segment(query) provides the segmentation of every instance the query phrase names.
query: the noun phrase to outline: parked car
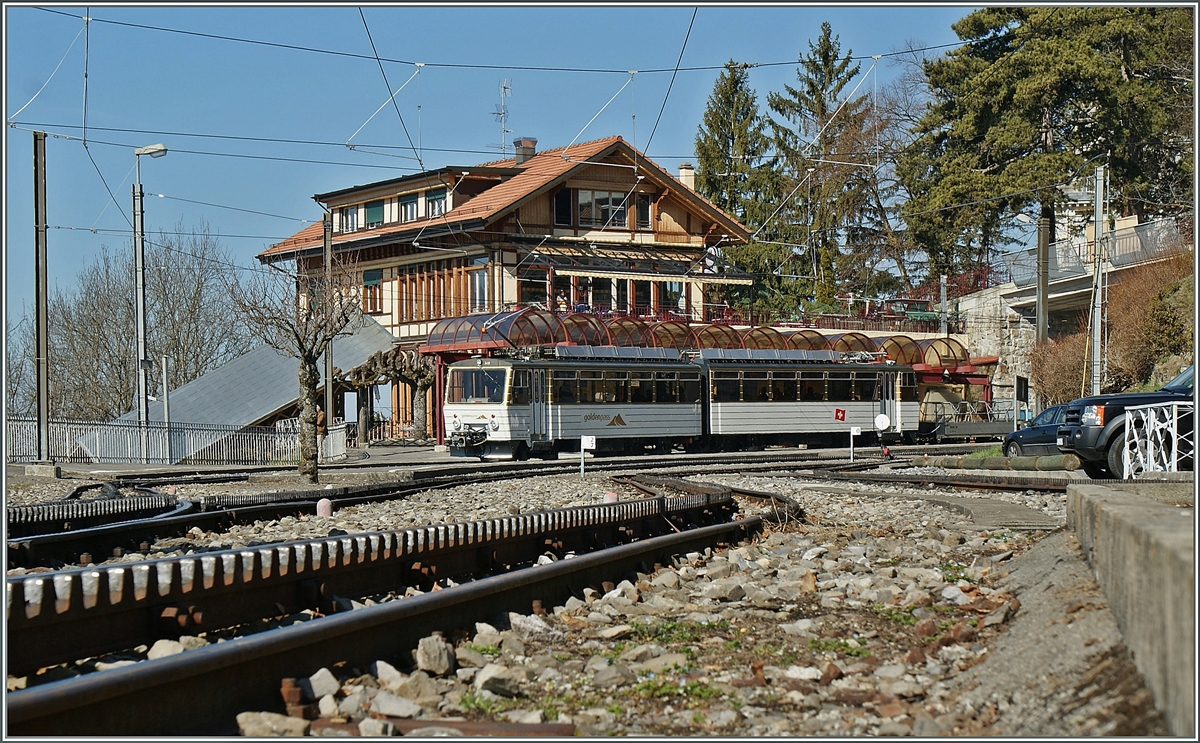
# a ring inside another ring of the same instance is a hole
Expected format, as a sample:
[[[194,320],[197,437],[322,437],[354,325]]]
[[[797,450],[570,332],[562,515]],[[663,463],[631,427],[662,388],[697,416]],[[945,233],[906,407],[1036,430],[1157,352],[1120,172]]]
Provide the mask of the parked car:
[[[1108,476],[1120,479],[1124,477],[1123,447],[1126,423],[1126,407],[1175,402],[1189,402],[1193,400],[1193,366],[1189,366],[1175,378],[1158,391],[1143,393],[1121,393],[1076,399],[1068,403],[1066,418],[1057,435],[1059,451],[1079,455],[1084,471],[1091,477],[1098,478]],[[1192,432],[1193,416],[1189,413],[1179,420],[1180,446],[1187,446],[1183,434]],[[1183,467],[1192,468],[1192,452],[1190,448],[1180,452]]]
[[[1058,427],[1064,423],[1067,409],[1067,404],[1059,404],[1048,407],[1031,420],[1026,426],[1005,435],[1003,442],[1003,451],[1005,456],[1056,455],[1060,453],[1057,444]]]

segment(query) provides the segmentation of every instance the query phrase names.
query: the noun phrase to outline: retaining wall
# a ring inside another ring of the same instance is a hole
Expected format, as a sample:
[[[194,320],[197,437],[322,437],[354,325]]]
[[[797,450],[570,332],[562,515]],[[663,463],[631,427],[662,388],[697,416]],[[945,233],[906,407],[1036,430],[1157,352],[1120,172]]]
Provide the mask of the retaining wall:
[[[1180,484],[1146,482],[1128,486],[1072,485],[1068,487],[1067,524],[1076,534],[1126,642],[1173,735],[1195,738],[1195,674],[1194,499],[1181,499]]]

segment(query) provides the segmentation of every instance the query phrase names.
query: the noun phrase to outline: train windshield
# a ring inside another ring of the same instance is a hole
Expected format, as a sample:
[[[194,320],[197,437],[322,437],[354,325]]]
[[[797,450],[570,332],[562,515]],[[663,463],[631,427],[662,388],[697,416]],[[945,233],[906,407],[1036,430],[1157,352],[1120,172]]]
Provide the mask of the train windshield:
[[[450,369],[447,386],[446,403],[503,403],[507,370],[503,368],[486,369],[482,368]]]

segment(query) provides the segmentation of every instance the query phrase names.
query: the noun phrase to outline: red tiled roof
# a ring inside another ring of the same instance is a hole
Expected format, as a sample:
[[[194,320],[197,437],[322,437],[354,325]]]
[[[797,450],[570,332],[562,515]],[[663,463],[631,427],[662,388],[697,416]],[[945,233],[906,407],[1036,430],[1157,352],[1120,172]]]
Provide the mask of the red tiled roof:
[[[486,163],[476,167],[520,167],[523,171],[477,195],[465,204],[454,208],[440,216],[401,224],[390,224],[368,230],[357,231],[349,235],[334,235],[334,245],[344,245],[364,239],[393,233],[406,232],[434,225],[447,225],[478,220],[487,221],[520,200],[566,174],[586,160],[623,141],[619,135],[605,138],[539,152],[518,166],[513,158]],[[310,226],[259,254],[259,258],[319,247],[322,243],[323,231],[319,223]],[[699,194],[691,192],[698,199],[719,212],[719,208]]]

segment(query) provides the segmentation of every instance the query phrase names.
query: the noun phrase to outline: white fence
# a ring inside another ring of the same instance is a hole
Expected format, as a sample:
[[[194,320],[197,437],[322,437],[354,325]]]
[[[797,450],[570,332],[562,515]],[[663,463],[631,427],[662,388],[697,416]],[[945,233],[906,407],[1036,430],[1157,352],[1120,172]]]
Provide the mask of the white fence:
[[[1124,462],[1124,479],[1132,479],[1144,472],[1178,472],[1181,464],[1194,462],[1194,419],[1192,402],[1172,402],[1126,408],[1126,422],[1123,454]]]
[[[142,425],[135,421],[90,422],[90,421],[49,421],[49,460],[60,463],[118,463],[248,465],[261,464],[290,464],[298,462],[298,436],[294,433],[266,427],[242,427],[184,423],[148,422]],[[6,462],[33,462],[37,455],[38,432],[36,420],[28,418],[8,418],[6,435]],[[346,457],[346,432],[344,424],[331,427],[322,447],[322,461],[335,461]]]

